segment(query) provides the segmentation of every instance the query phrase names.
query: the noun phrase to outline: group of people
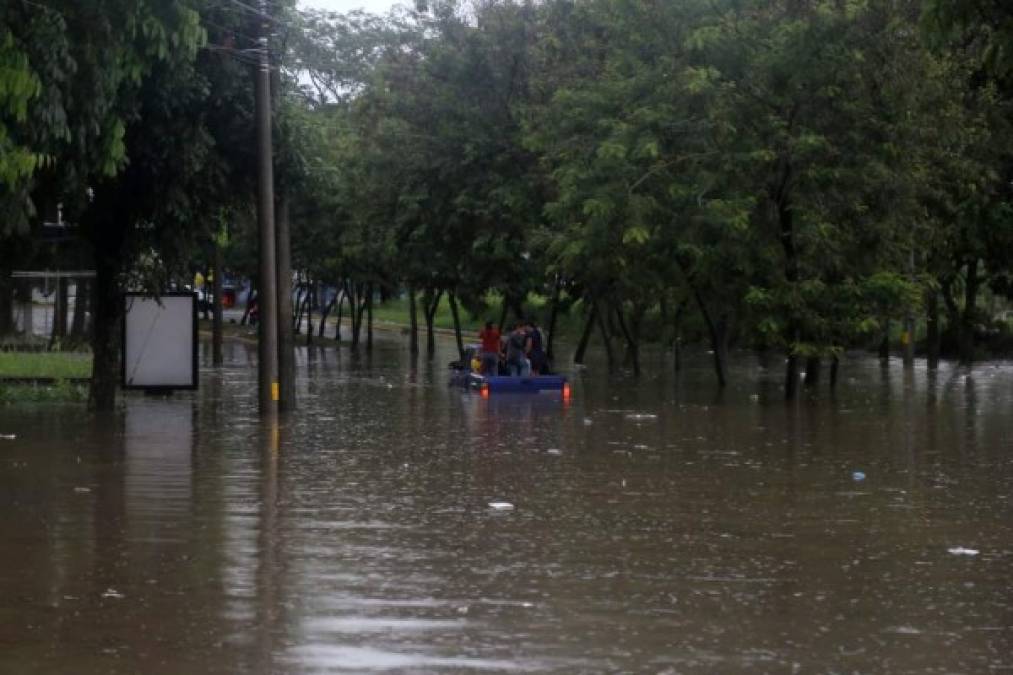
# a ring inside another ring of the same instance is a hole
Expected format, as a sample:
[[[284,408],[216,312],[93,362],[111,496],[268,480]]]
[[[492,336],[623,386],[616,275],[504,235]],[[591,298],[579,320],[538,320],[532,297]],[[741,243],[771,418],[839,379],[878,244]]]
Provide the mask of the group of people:
[[[517,322],[511,331],[504,336],[492,321],[487,321],[478,336],[481,343],[480,370],[483,375],[498,375],[502,373],[507,375],[524,377],[532,375],[546,374],[548,370],[547,356],[544,347],[545,341],[541,331],[532,320]]]

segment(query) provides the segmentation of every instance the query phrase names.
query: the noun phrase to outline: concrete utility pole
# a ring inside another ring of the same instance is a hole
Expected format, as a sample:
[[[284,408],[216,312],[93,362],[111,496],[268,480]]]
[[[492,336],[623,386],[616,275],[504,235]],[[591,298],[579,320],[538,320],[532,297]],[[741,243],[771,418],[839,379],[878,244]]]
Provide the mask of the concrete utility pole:
[[[280,395],[278,377],[278,342],[277,289],[273,184],[269,41],[270,28],[267,21],[267,0],[261,0],[261,10],[259,63],[255,76],[255,120],[258,160],[258,195],[257,210],[259,230],[259,350],[258,389],[260,414],[265,417],[277,416]]]

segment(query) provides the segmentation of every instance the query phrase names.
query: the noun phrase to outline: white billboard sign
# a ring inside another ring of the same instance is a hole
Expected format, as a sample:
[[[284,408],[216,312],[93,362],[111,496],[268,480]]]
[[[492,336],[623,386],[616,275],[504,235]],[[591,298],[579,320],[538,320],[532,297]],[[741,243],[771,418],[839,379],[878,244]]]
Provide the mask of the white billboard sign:
[[[195,293],[171,293],[154,298],[141,294],[127,293],[125,297],[125,307],[123,333],[122,368],[123,387],[129,389],[165,390],[178,389],[196,389],[198,382],[197,301]]]

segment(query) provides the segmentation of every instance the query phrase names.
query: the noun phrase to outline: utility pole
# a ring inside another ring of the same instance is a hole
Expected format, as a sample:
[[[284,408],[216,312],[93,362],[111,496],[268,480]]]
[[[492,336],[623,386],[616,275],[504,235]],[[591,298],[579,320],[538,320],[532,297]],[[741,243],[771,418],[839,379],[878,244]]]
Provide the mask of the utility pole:
[[[267,21],[268,13],[267,0],[261,0],[259,65],[255,75],[255,120],[258,161],[258,196],[257,209],[259,232],[259,296],[258,387],[259,409],[262,416],[272,418],[277,415],[279,398],[278,361],[277,289],[273,183],[269,40],[270,27]]]
[[[277,206],[276,228],[278,303],[278,330],[280,397],[279,408],[283,411],[290,411],[296,409],[294,340],[293,329],[291,254],[288,196],[283,181]]]

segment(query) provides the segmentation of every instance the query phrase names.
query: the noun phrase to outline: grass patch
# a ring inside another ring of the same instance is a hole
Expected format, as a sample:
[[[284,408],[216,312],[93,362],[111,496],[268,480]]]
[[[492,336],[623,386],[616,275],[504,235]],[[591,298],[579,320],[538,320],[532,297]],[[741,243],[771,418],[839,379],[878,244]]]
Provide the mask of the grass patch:
[[[30,403],[80,403],[86,401],[88,396],[88,385],[72,383],[65,381],[59,381],[53,385],[38,385],[24,384],[6,385],[0,384],[0,405],[8,405]]]
[[[65,379],[90,377],[92,368],[92,355],[84,353],[48,352],[0,352],[0,377],[18,377],[23,378],[32,377]]]

